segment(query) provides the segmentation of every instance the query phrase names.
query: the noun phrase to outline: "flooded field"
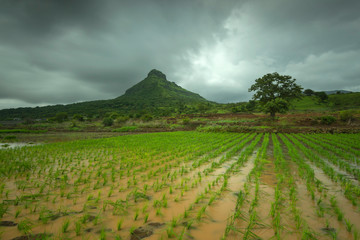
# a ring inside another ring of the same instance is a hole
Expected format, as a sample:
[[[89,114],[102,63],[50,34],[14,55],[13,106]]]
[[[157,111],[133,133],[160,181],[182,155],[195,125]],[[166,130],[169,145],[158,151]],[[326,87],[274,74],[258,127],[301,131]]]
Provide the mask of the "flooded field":
[[[32,146],[39,145],[39,143],[25,142],[10,142],[8,143],[0,143],[0,149],[17,148],[28,146]]]
[[[111,138],[75,141],[17,148],[8,147],[0,151],[0,239],[205,239],[358,239],[360,227],[360,188],[359,184],[360,170],[360,134],[331,135],[226,133],[172,132],[122,136]]]

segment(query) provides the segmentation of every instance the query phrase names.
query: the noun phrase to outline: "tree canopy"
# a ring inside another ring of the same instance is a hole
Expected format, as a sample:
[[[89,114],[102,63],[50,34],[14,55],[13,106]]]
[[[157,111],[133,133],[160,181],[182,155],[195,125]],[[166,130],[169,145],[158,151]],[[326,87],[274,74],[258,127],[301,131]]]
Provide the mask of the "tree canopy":
[[[253,99],[258,101],[262,106],[264,111],[269,113],[273,118],[277,112],[282,113],[286,112],[289,108],[289,103],[292,99],[301,98],[302,96],[302,86],[295,84],[296,79],[292,79],[292,77],[287,75],[281,75],[276,72],[272,73],[269,73],[260,78],[256,79],[254,84],[249,88],[249,92],[254,91]]]
[[[310,89],[306,89],[305,91],[304,89],[304,93],[306,96],[310,96],[314,95],[315,92],[314,91]]]
[[[314,95],[318,98],[320,102],[326,102],[324,101],[328,100],[328,95],[324,92],[315,92]]]

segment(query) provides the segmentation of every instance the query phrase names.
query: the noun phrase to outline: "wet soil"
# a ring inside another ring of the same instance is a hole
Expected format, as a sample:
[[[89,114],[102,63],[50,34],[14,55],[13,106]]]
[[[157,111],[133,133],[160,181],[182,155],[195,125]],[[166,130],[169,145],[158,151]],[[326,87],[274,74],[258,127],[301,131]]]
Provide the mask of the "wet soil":
[[[46,239],[52,236],[52,234],[40,233],[41,234],[27,235],[21,236],[10,239],[12,240],[31,240]]]
[[[12,221],[0,221],[0,226],[10,227],[14,226],[18,226],[16,225],[18,224]]]
[[[223,193],[215,203],[207,208],[207,215],[205,220],[196,226],[196,228],[190,231],[191,236],[195,239],[221,239],[225,231],[229,218],[234,212],[236,204],[237,197],[236,193],[243,189],[243,186],[249,173],[254,165],[253,160],[249,160],[241,169],[240,167],[240,172],[237,173],[229,179],[228,187],[227,191]]]

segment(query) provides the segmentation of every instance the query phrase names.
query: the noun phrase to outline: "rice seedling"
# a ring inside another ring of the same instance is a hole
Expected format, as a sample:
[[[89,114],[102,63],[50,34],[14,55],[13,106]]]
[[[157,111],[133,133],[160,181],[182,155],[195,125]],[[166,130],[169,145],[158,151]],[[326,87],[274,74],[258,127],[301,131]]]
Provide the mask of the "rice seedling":
[[[347,219],[345,219],[346,226],[346,230],[349,232],[351,232],[354,225]]]
[[[194,220],[189,220],[186,225],[186,229],[188,229],[188,230],[192,228],[192,223],[193,225]]]
[[[156,211],[156,216],[161,216],[162,215],[161,208],[157,208]]]
[[[144,217],[144,223],[147,223],[149,217],[149,213],[146,213]]]
[[[15,218],[18,218],[19,214],[20,216],[21,210],[22,209],[17,209],[15,214]]]
[[[232,233],[246,239],[262,237],[255,234],[261,226],[261,216],[269,215],[268,223],[272,226],[276,238],[288,236],[290,229],[296,229],[306,239],[315,239],[322,231],[308,228],[308,218],[303,217],[300,202],[306,199],[313,199],[314,213],[331,220],[338,219],[338,224],[355,236],[356,228],[360,227],[357,222],[349,223],[347,209],[337,205],[337,200],[322,181],[316,178],[319,170],[324,172],[346,198],[354,205],[359,205],[360,188],[356,186],[357,170],[351,170],[349,166],[360,166],[358,147],[360,143],[355,137],[350,135],[334,136],[335,141],[331,142],[332,136],[324,136],[324,143],[318,144],[321,135],[282,134],[202,133],[196,132],[176,132],[138,135],[41,146],[35,151],[28,149],[6,151],[7,162],[15,163],[22,166],[11,168],[5,164],[0,165],[1,173],[5,172],[8,177],[6,184],[0,184],[0,217],[22,220],[23,215],[33,219],[39,215],[39,228],[60,216],[71,214],[79,208],[83,208],[83,216],[65,230],[71,236],[80,236],[82,231],[86,231],[84,224],[91,222],[95,225],[110,214],[126,217],[126,226],[135,226],[141,212],[144,218],[140,221],[147,225],[152,214],[168,219],[167,225],[169,233],[174,232],[176,238],[183,239],[189,229],[205,227],[209,222],[204,220],[205,216],[213,217],[208,209],[221,208],[224,197],[234,194],[233,188],[237,183],[237,197],[223,233],[216,238],[225,238]],[[266,169],[273,172],[276,177],[276,184],[271,201],[264,203],[262,190],[265,165],[269,162],[269,152],[272,152],[274,169]],[[185,211],[177,216],[166,216],[170,211],[161,208],[184,206]],[[102,238],[106,231],[106,238],[117,239],[121,236],[99,228],[95,238]],[[282,227],[284,214],[292,213],[288,227]],[[268,204],[269,213],[259,213],[261,204]],[[123,230],[122,220],[115,220],[117,231]],[[234,176],[238,177],[245,173],[244,182],[234,182]],[[339,169],[353,177],[350,182],[348,176],[340,175]],[[183,229],[179,228],[180,219],[186,219]],[[64,207],[70,203],[74,204],[74,209]],[[308,195],[298,195],[304,188]],[[96,216],[88,214],[98,212]]]
[[[8,206],[7,206],[3,203],[1,203],[0,206],[0,217],[1,219],[4,215],[5,214],[8,212]]]
[[[26,235],[29,235],[31,232],[32,226],[33,228],[33,223],[27,218],[25,218],[25,219],[19,222],[17,226],[17,229],[21,232]]]
[[[137,227],[135,226],[131,226],[129,230],[131,236],[133,234]]]
[[[359,235],[357,230],[354,230],[353,232],[353,236],[354,240],[355,240],[359,239]]]
[[[67,220],[63,221],[61,228],[61,231],[62,233],[66,233],[68,230],[70,224],[70,220],[69,219],[65,219]]]
[[[173,238],[176,236],[176,232],[175,234],[174,230],[172,226],[170,226],[166,229],[167,237],[169,238]]]
[[[316,235],[315,236],[314,232],[307,228],[302,232],[302,236],[301,239],[312,240],[316,240],[318,239]]]
[[[100,240],[105,240],[106,238],[106,233],[104,228],[102,228],[100,234]]]
[[[120,219],[117,223],[117,230],[120,231],[122,227],[123,221],[123,219]]]
[[[134,219],[135,222],[138,218],[139,214],[139,210],[138,208],[135,212]]]
[[[171,221],[171,225],[174,229],[177,225],[177,218],[173,217]]]
[[[76,221],[75,224],[75,230],[76,236],[80,236],[81,234],[82,226],[82,222],[80,221]]]

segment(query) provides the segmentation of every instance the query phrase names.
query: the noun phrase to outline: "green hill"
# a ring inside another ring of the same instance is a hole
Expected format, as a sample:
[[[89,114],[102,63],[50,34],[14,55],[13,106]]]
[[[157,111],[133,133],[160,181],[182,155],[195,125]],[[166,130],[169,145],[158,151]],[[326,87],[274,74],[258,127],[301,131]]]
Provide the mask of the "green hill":
[[[332,111],[350,109],[356,109],[360,108],[360,92],[351,92],[353,93],[348,93],[334,94],[328,95],[328,100],[321,102],[317,97],[313,96],[305,96],[301,99],[293,101],[292,104],[292,110],[295,111]]]
[[[155,69],[150,71],[147,77],[143,80],[127,90],[124,95],[114,99],[83,102],[65,105],[57,105],[32,108],[26,108],[8,109],[0,110],[0,120],[5,120],[17,118],[26,119],[26,118],[37,119],[53,117],[57,112],[66,112],[71,116],[75,114],[82,114],[88,116],[97,115],[101,116],[108,112],[118,112],[122,114],[151,113],[157,115],[169,115],[177,109],[186,106],[195,106],[201,104],[211,104],[209,101],[197,94],[184,89],[173,82],[168,81],[163,73]]]
[[[173,82],[168,81],[163,73],[155,69],[150,71],[147,77],[142,81],[127,90],[124,94],[114,100],[122,103],[128,103],[136,106],[134,107],[166,107],[173,106],[178,103],[189,104],[207,103],[208,101],[204,98],[197,94],[184,89]]]

